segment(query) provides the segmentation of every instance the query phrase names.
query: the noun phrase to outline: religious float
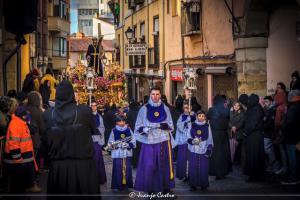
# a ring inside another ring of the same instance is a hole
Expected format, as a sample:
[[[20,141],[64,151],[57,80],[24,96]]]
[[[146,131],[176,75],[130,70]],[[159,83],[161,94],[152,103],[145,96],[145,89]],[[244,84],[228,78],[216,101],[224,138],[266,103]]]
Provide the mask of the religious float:
[[[105,67],[104,77],[99,76],[95,75],[94,70],[84,65],[80,64],[70,70],[70,78],[72,82],[77,98],[78,102],[82,104],[88,104],[92,96],[96,101],[100,109],[105,105],[109,104],[110,105],[114,104],[122,106],[126,105],[126,81],[125,76],[120,66],[112,63]]]

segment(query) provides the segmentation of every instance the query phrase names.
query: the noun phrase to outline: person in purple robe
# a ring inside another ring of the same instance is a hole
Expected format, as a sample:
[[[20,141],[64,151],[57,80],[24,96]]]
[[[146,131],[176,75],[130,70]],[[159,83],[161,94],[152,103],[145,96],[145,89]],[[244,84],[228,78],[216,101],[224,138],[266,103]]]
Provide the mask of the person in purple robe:
[[[189,112],[189,105],[186,101],[183,105],[183,111],[184,111],[180,116],[177,122],[177,127],[175,139],[176,142],[178,147],[177,159],[176,164],[176,177],[181,180],[182,180],[182,178],[185,183],[188,179],[187,173],[188,153],[188,145],[187,141],[188,137],[188,133],[189,127],[190,127],[192,122],[195,121],[195,116],[194,114]]]
[[[213,146],[213,140],[211,130],[209,125],[206,121],[206,117],[204,111],[198,111],[197,114],[197,118],[195,122],[190,126],[188,133],[189,134],[187,142],[188,142],[189,158],[189,166],[188,170],[189,178],[189,184],[191,187],[191,191],[196,191],[197,187],[201,187],[201,189],[206,189],[209,185],[209,158],[212,152]]]
[[[113,160],[112,178],[111,185],[111,189],[118,190],[126,190],[133,187],[132,172],[132,149],[136,147],[136,143],[135,139],[131,130],[126,124],[126,120],[124,116],[116,116],[116,126],[112,130],[108,142],[108,147],[111,152],[111,156]]]
[[[165,193],[169,193],[171,189],[175,187],[173,164],[172,148],[176,146],[175,141],[171,133],[174,129],[172,120],[169,108],[161,101],[161,92],[159,87],[152,87],[150,94],[150,98],[147,104],[141,107],[139,111],[135,127],[135,134],[136,140],[142,143],[138,164],[134,190],[146,192],[149,194],[161,192]]]
[[[93,114],[96,124],[96,133],[93,134],[92,137],[94,149],[94,155],[93,157],[96,162],[96,167],[97,167],[99,183],[102,184],[106,183],[107,179],[106,178],[106,174],[103,156],[102,151],[102,147],[104,144],[104,135],[105,129],[102,117],[101,116],[98,112],[97,108],[97,104],[96,101],[92,101],[91,104],[91,106]]]

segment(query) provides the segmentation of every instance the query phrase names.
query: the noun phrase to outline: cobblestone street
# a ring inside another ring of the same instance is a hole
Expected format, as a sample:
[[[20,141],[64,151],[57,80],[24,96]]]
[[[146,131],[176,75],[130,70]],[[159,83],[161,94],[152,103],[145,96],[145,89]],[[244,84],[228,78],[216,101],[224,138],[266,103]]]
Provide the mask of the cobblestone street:
[[[212,199],[240,199],[251,198],[255,197],[255,199],[298,199],[300,196],[299,184],[298,186],[282,186],[278,181],[272,180],[262,183],[248,183],[244,181],[245,177],[239,168],[235,168],[226,179],[215,181],[214,177],[210,177],[210,187],[205,191],[198,190],[195,192],[191,192],[189,186],[185,183],[177,179],[176,180],[176,187],[173,191],[177,197],[177,199]],[[105,161],[106,171],[108,182],[104,185],[101,186],[101,190],[102,196],[104,200],[112,200],[118,198],[119,200],[124,199],[130,199],[128,194],[134,190],[127,191],[125,192],[113,191],[110,189],[112,170],[112,160],[108,154],[104,156]],[[45,194],[46,188],[47,173],[43,173],[40,177],[40,183],[43,189],[42,195]],[[45,196],[40,196],[36,196],[31,198],[33,200],[42,199],[46,199]],[[136,171],[134,168],[133,173],[133,180],[135,180],[135,175]],[[144,198],[133,198],[136,199],[146,199]],[[138,195],[138,191],[134,194]]]

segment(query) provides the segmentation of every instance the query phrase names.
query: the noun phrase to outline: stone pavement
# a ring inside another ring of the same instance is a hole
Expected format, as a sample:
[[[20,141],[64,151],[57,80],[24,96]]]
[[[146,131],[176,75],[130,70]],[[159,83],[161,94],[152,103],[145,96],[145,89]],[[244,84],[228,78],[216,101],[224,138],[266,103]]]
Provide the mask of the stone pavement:
[[[300,199],[300,186],[282,186],[278,181],[274,180],[269,180],[268,182],[258,183],[249,183],[245,182],[245,178],[239,168],[235,167],[232,173],[229,174],[226,179],[216,181],[213,177],[210,177],[210,187],[204,191],[198,190],[194,192],[189,191],[189,186],[185,183],[177,179],[176,180],[176,187],[173,191],[178,199],[198,199],[196,200],[204,199],[221,199],[219,200],[239,199],[244,200],[248,198],[255,199],[260,199],[265,200],[270,199]],[[113,191],[110,189],[112,170],[112,160],[109,155],[104,155],[104,159],[105,163],[108,182],[101,186],[102,200],[112,200],[116,199],[121,200],[130,199],[128,194],[134,190],[130,190],[125,192]],[[40,185],[44,191],[40,195],[31,197],[31,199],[36,200],[42,200],[46,199],[45,195],[46,191],[47,177],[47,173],[40,174]],[[133,173],[133,180],[135,180],[136,171],[134,168]],[[148,198],[136,198],[131,199],[150,199]],[[140,193],[135,192],[136,195]]]

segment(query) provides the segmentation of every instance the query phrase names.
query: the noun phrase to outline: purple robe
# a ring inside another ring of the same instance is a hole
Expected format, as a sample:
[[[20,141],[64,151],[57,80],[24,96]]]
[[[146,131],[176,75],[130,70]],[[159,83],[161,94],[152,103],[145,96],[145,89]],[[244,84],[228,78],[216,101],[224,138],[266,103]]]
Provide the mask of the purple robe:
[[[190,132],[190,137],[188,140],[189,146],[188,148],[190,153],[189,154],[189,168],[188,172],[189,180],[189,185],[194,187],[199,186],[203,188],[207,188],[209,185],[209,157],[212,151],[213,145],[212,135],[211,132],[210,128],[208,124],[204,122],[200,122],[196,121],[197,122],[193,123],[190,129],[189,134]],[[192,143],[193,139],[195,139],[196,138],[201,138],[201,142],[197,145]]]
[[[207,155],[203,154],[198,154],[191,152],[189,154],[189,168],[188,172],[189,180],[189,185],[192,186],[199,186],[205,188],[207,188],[209,185],[209,158]]]
[[[188,152],[188,144],[181,144],[183,145],[178,145],[178,149],[176,165],[176,177],[180,179],[187,177],[187,170]]]
[[[106,177],[106,173],[105,168],[104,161],[102,153],[102,146],[100,145],[96,142],[93,143],[94,149],[94,154],[93,159],[94,159],[96,163],[96,167],[98,172],[98,179],[100,184],[104,184],[107,180]]]
[[[135,185],[134,189],[138,191],[151,192],[158,192],[169,191],[170,189],[175,187],[175,183],[174,178],[170,180],[170,168],[169,161],[168,144],[169,140],[161,143],[155,144],[142,144],[138,166],[136,177]]]
[[[111,188],[113,189],[124,190],[129,188],[133,188],[132,174],[132,170],[131,157],[126,157],[128,158],[114,158],[113,161],[113,166],[112,177]],[[125,159],[126,165],[125,175],[126,179],[126,183],[124,184],[122,183],[124,174],[123,173],[123,163],[124,165],[123,159]]]

